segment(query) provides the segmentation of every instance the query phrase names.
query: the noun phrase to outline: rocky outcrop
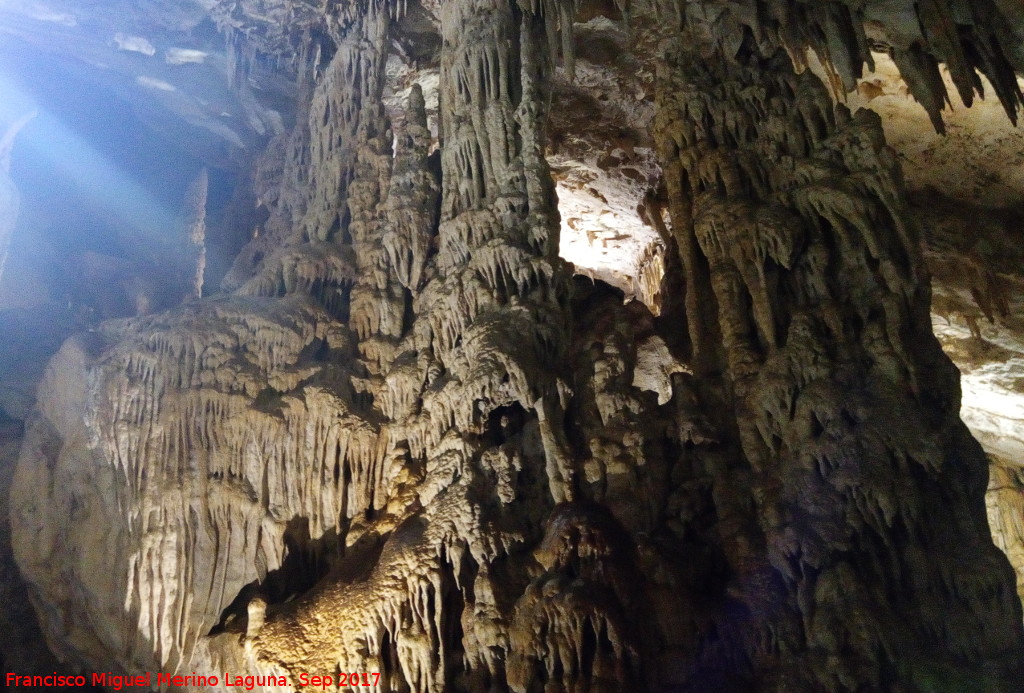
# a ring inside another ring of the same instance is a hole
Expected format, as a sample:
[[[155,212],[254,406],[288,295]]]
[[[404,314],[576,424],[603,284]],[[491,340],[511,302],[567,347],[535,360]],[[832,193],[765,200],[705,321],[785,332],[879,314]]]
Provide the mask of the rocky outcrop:
[[[254,195],[269,213],[225,281],[226,292],[163,313],[110,322],[68,341],[47,368],[25,435],[12,495],[14,550],[49,642],[60,657],[101,670],[259,673],[298,682],[300,673],[376,672],[387,691],[846,691],[1014,690],[1024,659],[1024,626],[1011,568],[988,534],[985,454],[960,420],[958,375],[931,331],[929,275],[900,172],[875,115],[835,106],[825,84],[801,68],[805,47],[823,56],[835,89],[850,89],[871,41],[888,41],[915,94],[935,116],[937,59],[961,78],[976,66],[987,71],[1012,118],[1021,98],[1007,82],[1020,58],[1005,43],[1015,24],[981,35],[976,28],[998,11],[994,1],[955,11],[942,3],[747,3],[633,4],[625,8],[638,46],[657,46],[653,135],[666,187],[643,198],[644,215],[661,243],[635,287],[661,314],[603,284],[576,280],[559,254],[556,184],[545,157],[555,64],[573,75],[573,3],[466,0],[433,7],[439,41],[439,152],[434,154],[422,89],[388,115],[383,98],[394,37],[403,32],[404,8],[372,0],[334,8],[301,44],[298,123],[272,141],[253,174]],[[910,36],[905,13],[921,20]],[[1014,520],[990,511],[992,525]]]

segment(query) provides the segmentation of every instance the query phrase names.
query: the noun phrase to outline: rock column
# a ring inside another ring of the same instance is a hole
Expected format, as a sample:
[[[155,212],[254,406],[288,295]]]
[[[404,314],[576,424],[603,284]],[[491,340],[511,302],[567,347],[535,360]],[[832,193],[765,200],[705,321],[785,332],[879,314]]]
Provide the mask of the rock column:
[[[719,402],[716,437],[729,453],[711,470],[720,538],[732,575],[727,591],[747,615],[720,615],[721,625],[702,643],[691,680],[761,680],[764,690],[920,690],[953,675],[957,689],[1006,690],[1019,663],[1022,624],[1011,572],[988,536],[983,499],[986,483],[985,456],[960,421],[957,373],[930,332],[928,284],[919,236],[905,205],[900,171],[874,113],[836,108],[821,82],[809,74],[794,76],[789,57],[749,38],[736,48],[736,58],[710,60],[696,31],[687,43],[673,39],[663,71],[656,131],[664,163],[675,238],[683,268],[689,342],[705,403]],[[949,661],[979,662],[985,659],[994,666],[951,670]],[[737,655],[747,664],[728,672]]]

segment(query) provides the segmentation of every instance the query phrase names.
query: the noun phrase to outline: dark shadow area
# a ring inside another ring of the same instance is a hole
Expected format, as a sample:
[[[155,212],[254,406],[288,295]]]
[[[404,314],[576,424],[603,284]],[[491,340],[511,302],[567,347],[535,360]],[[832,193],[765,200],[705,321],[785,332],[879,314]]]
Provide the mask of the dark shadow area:
[[[257,596],[265,601],[269,610],[303,597],[321,585],[354,582],[363,578],[377,563],[385,541],[373,533],[365,535],[351,546],[345,547],[342,538],[332,529],[318,539],[310,538],[308,518],[295,517],[289,522],[284,535],[286,554],[281,566],[267,573],[265,579],[247,584],[224,610],[219,621],[210,631],[211,636],[224,632],[245,632],[248,616],[247,605]]]

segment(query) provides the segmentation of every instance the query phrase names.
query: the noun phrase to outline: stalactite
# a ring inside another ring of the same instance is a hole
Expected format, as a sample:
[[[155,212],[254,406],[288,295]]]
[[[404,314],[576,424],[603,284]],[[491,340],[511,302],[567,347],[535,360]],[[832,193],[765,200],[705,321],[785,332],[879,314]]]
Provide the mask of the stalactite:
[[[798,71],[806,68],[805,50],[813,49],[826,65],[832,89],[840,96],[855,90],[865,64],[874,69],[869,46],[885,44],[913,95],[928,112],[937,131],[944,131],[941,112],[950,99],[938,67],[944,63],[963,102],[970,107],[976,94],[984,96],[976,71],[989,78],[1010,120],[1016,123],[1024,98],[1015,74],[1024,71],[1023,56],[1018,49],[1019,40],[1010,28],[1017,10],[998,0],[985,0],[964,5],[943,0],[928,0],[920,3],[866,4],[835,0],[814,5],[786,0],[767,2],[759,0],[750,15],[760,18],[755,23],[738,11],[722,20],[739,24],[733,31],[719,31],[718,36],[734,36],[741,26],[748,25],[761,46],[784,46]]]
[[[374,116],[371,96],[379,91],[382,84],[388,29],[388,12],[376,2],[369,2],[366,12],[343,24],[346,28],[338,38],[334,55],[315,88],[309,110],[309,148],[307,170],[315,174],[307,178],[309,185],[304,213],[300,225],[302,238],[309,240],[328,240],[339,226],[346,199],[346,189],[352,177],[356,153],[354,145],[360,128],[366,125],[364,118]]]
[[[232,298],[206,302],[184,314],[143,318],[111,326],[102,336],[112,346],[90,367],[97,405],[78,426],[110,460],[115,477],[124,481],[115,506],[105,509],[90,500],[89,511],[121,514],[108,541],[125,560],[127,589],[120,598],[125,611],[113,624],[127,618],[151,650],[126,650],[129,660],[168,666],[187,665],[198,643],[245,584],[256,579],[259,562],[276,569],[283,559],[281,538],[291,517],[307,517],[315,537],[375,506],[375,489],[382,482],[376,430],[357,415],[341,389],[338,368],[309,359],[310,347],[319,344],[342,353],[352,353],[353,339],[308,299],[261,300]],[[95,607],[117,612],[118,595],[108,594]],[[81,574],[80,579],[88,585],[99,575]]]
[[[416,83],[410,93],[404,130],[400,135],[387,201],[387,220],[390,227],[384,236],[383,243],[390,263],[404,287],[417,293],[422,287],[433,231],[438,223],[434,217],[439,195],[438,183],[428,169],[430,139],[422,88]]]
[[[724,374],[738,432],[736,457],[715,475],[734,500],[716,497],[723,527],[746,548],[722,546],[737,575],[768,575],[765,588],[778,607],[753,610],[771,615],[774,637],[755,640],[721,631],[707,647],[756,662],[806,641],[829,652],[838,646],[859,651],[861,663],[830,670],[813,657],[789,665],[801,687],[830,690],[848,680],[883,687],[894,681],[915,681],[915,662],[900,643],[925,638],[928,651],[969,659],[977,656],[976,638],[983,638],[1010,675],[1019,617],[1005,593],[1005,571],[996,569],[980,580],[958,560],[941,561],[933,569],[913,560],[898,532],[929,533],[925,545],[944,546],[956,531],[973,547],[970,560],[990,566],[999,560],[986,546],[984,523],[978,519],[980,453],[958,421],[952,368],[931,336],[919,241],[903,200],[900,175],[873,114],[835,109],[813,75],[794,76],[764,36],[759,47],[749,43],[733,63],[709,64],[677,43],[672,61],[677,67],[659,90],[659,145],[665,159],[672,225],[687,273],[687,323],[707,327],[707,306],[713,304],[725,353],[718,366]],[[840,90],[849,89],[860,66],[859,41],[848,41],[851,21],[837,2],[824,7],[828,47],[819,51],[831,61]],[[968,639],[942,628],[937,613],[948,619],[954,594],[1000,610],[998,635],[976,631]],[[911,572],[922,572],[919,596],[893,602],[871,591],[870,585],[899,583]],[[891,611],[921,626],[906,635],[874,619]],[[895,671],[887,673],[868,663],[880,648],[893,653]],[[854,629],[810,614],[842,612],[859,620]],[[969,474],[946,466],[950,455],[972,462]],[[954,488],[964,501],[954,508],[936,500]],[[747,157],[770,143],[778,157]],[[736,504],[744,485],[751,489],[747,502]],[[706,336],[690,331],[694,350]],[[737,584],[740,601],[756,597]],[[883,422],[895,417],[903,422],[897,431]],[[958,523],[937,519],[958,512]],[[698,280],[704,265],[708,283]]]

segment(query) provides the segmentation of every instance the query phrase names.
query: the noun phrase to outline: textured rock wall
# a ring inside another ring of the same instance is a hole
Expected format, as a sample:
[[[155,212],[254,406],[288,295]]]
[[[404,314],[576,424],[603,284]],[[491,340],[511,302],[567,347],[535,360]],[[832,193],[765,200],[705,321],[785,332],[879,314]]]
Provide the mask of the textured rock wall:
[[[963,108],[957,95],[943,112],[947,132],[936,134],[926,112],[914,101],[889,55],[874,52],[874,72],[865,75],[856,92],[846,96],[851,109],[868,108],[879,114],[887,141],[901,160],[911,213],[922,227],[927,265],[931,274],[933,328],[944,349],[961,372],[961,417],[989,455],[991,479],[986,501],[990,511],[1004,503],[1007,518],[1020,511],[1008,490],[1024,455],[1024,401],[1019,384],[1024,355],[1021,297],[1021,201],[1024,197],[1024,182],[1017,179],[1024,150],[1024,133],[1007,119],[1001,105],[991,98]],[[1024,557],[1012,547],[1019,545],[1018,523],[989,517],[995,543],[1004,550],[1019,573]],[[947,70],[942,74],[951,95],[957,90]],[[994,91],[983,74],[979,78],[987,95]],[[825,72],[811,60],[817,75]]]
[[[514,498],[518,445],[494,448],[488,428],[513,427],[506,435],[530,438],[540,511],[568,495],[565,445],[558,423],[566,387],[554,374],[565,339],[568,276],[556,256],[554,197],[541,152],[547,54],[541,18],[513,7],[485,5],[445,18],[451,110],[444,137],[465,143],[446,167],[447,206],[439,233],[436,224],[438,185],[427,164],[428,135],[421,95],[414,93],[395,155],[379,98],[390,8],[374,3],[348,24],[310,99],[309,119],[274,146],[260,194],[275,206],[265,232],[251,244],[228,281],[238,294],[144,320],[110,324],[86,344],[68,343],[41,388],[42,400],[64,403],[64,413],[47,410],[31,428],[19,484],[48,490],[22,498],[18,508],[22,568],[56,611],[45,624],[63,651],[99,667],[112,658],[123,669],[210,666],[214,657],[240,657],[224,636],[211,651],[205,632],[231,627],[234,612],[221,616],[247,584],[269,582],[284,563],[291,522],[301,521],[309,538],[339,537],[329,555],[343,573],[347,561],[383,552],[377,573],[386,584],[365,605],[381,612],[372,619],[349,592],[340,604],[352,622],[353,643],[320,642],[320,665],[345,650],[353,667],[385,670],[390,685],[439,688],[454,677],[452,664],[432,653],[446,643],[436,625],[443,616],[453,570],[495,560],[520,533],[535,532],[541,516],[499,532],[483,531],[481,502],[467,498],[476,467],[504,477],[502,506]],[[285,656],[275,632],[303,622],[300,610],[266,620],[265,632],[249,652],[254,667],[294,669],[314,662]],[[505,678],[483,646],[474,649],[474,676]],[[359,632],[379,651],[395,648],[395,664],[359,659]],[[483,622],[479,640],[501,646],[509,625]],[[489,613],[488,580],[465,577],[482,596],[473,609]],[[45,577],[55,563],[71,583],[54,584]],[[424,601],[420,615],[406,613],[402,605],[415,597]],[[476,24],[480,42],[462,40],[469,18]],[[433,530],[405,547],[420,524]],[[479,558],[452,562],[472,545]],[[336,489],[329,499],[320,486],[332,479]],[[72,614],[78,626],[68,632],[65,616]],[[264,591],[249,604],[275,599]]]
[[[24,441],[11,499],[15,552],[49,641],[59,656],[101,670],[284,674],[374,671],[385,691],[1011,691],[1020,672],[1024,634],[1010,567],[988,537],[985,458],[959,419],[957,374],[930,333],[928,277],[896,163],[872,114],[835,109],[825,87],[810,74],[795,75],[791,55],[815,45],[843,85],[865,52],[867,30],[896,35],[906,27],[869,2],[855,17],[846,3],[731,3],[731,9],[634,4],[628,8],[640,42],[658,46],[656,138],[666,182],[671,239],[660,296],[667,309],[660,320],[607,286],[574,282],[558,254],[559,219],[544,150],[553,65],[572,71],[571,3],[468,0],[435,7],[440,34],[440,152],[433,155],[422,94],[417,87],[392,123],[382,101],[386,60],[401,9],[372,0],[332,9],[299,58],[302,98],[298,125],[273,141],[254,173],[254,193],[270,213],[224,283],[230,293],[151,316],[113,322],[68,341],[47,369]],[[927,66],[932,45],[946,61],[957,46],[998,80],[1012,60],[967,30],[952,48],[939,38],[893,43]]]
[[[722,377],[723,396],[732,407],[739,455],[716,478],[725,552],[744,594],[744,578],[776,581],[773,588],[761,586],[746,599],[770,599],[751,625],[764,621],[762,639],[741,645],[755,668],[771,667],[776,686],[834,690],[858,685],[924,687],[949,657],[969,658],[984,637],[1009,670],[1018,665],[1019,617],[1002,558],[990,549],[981,501],[987,480],[984,455],[958,420],[959,394],[955,371],[931,335],[926,282],[918,233],[904,205],[900,173],[873,114],[835,109],[818,80],[792,75],[787,55],[773,52],[773,40],[755,30],[736,49],[735,61],[701,60],[700,21],[691,31],[698,39],[670,54],[659,98],[658,124],[675,235],[684,269],[689,344],[698,373]],[[969,603],[989,602],[987,620],[973,620],[969,606],[949,629],[947,620],[965,593]],[[799,644],[810,650],[797,664],[778,654]],[[940,547],[977,546],[969,558]],[[895,629],[891,617],[913,626]],[[993,677],[984,686],[1010,685]],[[845,611],[842,621],[826,615]]]

